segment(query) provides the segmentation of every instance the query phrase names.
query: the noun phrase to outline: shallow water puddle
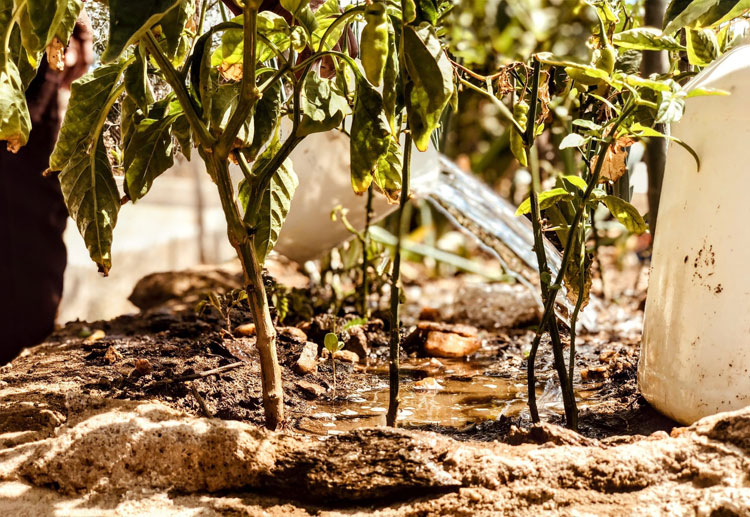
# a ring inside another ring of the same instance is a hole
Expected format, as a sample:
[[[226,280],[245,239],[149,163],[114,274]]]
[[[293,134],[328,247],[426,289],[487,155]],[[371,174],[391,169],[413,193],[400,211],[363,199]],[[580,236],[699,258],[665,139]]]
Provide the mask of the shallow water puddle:
[[[515,379],[484,375],[489,360],[453,360],[417,359],[402,363],[399,416],[398,421],[404,427],[435,425],[460,429],[474,423],[497,420],[502,416],[515,417],[527,410],[525,378]],[[361,375],[376,375],[380,381],[373,386],[334,400],[320,400],[312,403],[312,412],[298,424],[299,430],[319,435],[332,435],[359,428],[385,425],[388,402],[387,364],[361,369]],[[550,383],[546,389],[539,389],[537,396],[540,413],[563,413],[560,391]],[[585,392],[579,392],[579,400],[587,398]]]

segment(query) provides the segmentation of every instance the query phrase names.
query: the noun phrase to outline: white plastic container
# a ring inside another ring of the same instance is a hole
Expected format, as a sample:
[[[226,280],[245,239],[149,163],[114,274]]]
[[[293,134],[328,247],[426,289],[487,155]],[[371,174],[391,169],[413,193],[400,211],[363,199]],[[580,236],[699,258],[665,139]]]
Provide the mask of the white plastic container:
[[[683,119],[672,126],[672,135],[688,143],[701,158],[701,169],[697,172],[695,161],[683,148],[670,143],[659,211],[658,230],[655,241],[646,307],[643,341],[638,373],[639,386],[646,399],[658,410],[680,422],[689,424],[705,416],[750,405],[750,45],[732,50],[696,77],[687,87],[716,88],[729,91],[732,96],[701,96],[688,99]]]
[[[350,170],[350,138],[339,130],[309,135],[297,146],[290,157],[299,180],[299,185],[275,248],[278,252],[300,263],[314,259],[352,237],[340,221],[332,221],[330,217],[331,212],[338,204],[349,210],[347,218],[355,228],[361,229],[365,227],[366,196],[358,196],[352,190]],[[439,156],[436,150],[432,146],[425,152],[420,152],[413,147],[411,165],[412,191],[419,191],[420,185],[428,184],[436,180],[440,169]],[[374,220],[378,220],[397,208],[398,204],[388,204],[383,195],[376,193],[373,206]]]

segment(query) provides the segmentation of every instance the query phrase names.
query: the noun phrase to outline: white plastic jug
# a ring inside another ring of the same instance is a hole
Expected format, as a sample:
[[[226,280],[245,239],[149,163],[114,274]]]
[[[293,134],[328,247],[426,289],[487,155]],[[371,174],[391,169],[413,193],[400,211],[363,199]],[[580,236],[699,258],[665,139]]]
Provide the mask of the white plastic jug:
[[[689,144],[701,158],[700,172],[689,153],[672,142],[669,147],[659,211],[658,231],[655,240],[647,299],[643,340],[638,373],[639,386],[646,399],[657,409],[677,421],[688,424],[705,416],[750,405],[750,236],[750,46],[741,46],[729,52],[693,79],[687,88],[717,88],[730,92],[731,96],[701,96],[688,99],[683,119],[672,126],[672,134]]]

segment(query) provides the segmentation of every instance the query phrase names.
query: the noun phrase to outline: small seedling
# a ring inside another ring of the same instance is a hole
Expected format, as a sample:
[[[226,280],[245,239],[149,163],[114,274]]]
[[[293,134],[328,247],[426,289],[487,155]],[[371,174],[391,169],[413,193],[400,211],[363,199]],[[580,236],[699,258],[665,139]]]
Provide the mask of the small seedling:
[[[325,348],[329,351],[331,360],[333,380],[333,392],[335,398],[336,386],[335,360],[334,356],[336,352],[340,351],[344,347],[344,343],[338,339],[337,333],[330,332],[326,334],[324,340],[324,344]]]
[[[225,321],[226,327],[225,331],[230,337],[234,338],[231,327],[231,309],[240,307],[248,298],[246,291],[242,289],[234,289],[223,295],[220,295],[212,291],[207,294],[205,298],[198,303],[195,310],[200,315],[204,314],[209,307],[213,307]]]

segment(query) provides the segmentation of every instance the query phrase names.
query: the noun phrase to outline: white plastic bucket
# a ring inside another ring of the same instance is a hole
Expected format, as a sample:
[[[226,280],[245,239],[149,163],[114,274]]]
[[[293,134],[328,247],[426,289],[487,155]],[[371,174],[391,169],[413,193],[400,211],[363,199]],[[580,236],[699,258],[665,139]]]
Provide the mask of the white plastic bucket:
[[[688,88],[717,88],[730,92],[732,96],[701,96],[688,99],[684,118],[672,126],[672,135],[688,143],[702,159],[700,172],[689,153],[672,142],[669,147],[659,211],[658,232],[655,239],[646,308],[643,341],[638,372],[639,387],[647,400],[659,411],[680,422],[687,424],[709,415],[750,405],[750,238],[750,79],[750,46],[741,46],[728,53],[690,82]]]

